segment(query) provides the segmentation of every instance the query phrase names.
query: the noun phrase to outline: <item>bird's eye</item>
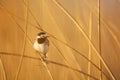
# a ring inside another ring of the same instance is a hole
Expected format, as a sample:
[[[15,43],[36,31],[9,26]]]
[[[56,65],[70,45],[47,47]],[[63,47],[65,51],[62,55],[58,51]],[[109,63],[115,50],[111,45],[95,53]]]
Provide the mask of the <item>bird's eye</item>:
[[[41,38],[44,38],[46,36],[42,35],[41,34]]]
[[[43,35],[46,37],[47,37],[47,34]]]

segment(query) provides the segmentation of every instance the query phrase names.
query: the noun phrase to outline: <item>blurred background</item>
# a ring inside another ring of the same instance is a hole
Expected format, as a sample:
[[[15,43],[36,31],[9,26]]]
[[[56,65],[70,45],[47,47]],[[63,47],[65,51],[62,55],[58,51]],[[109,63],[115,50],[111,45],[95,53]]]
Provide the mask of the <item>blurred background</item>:
[[[119,64],[120,56],[120,36],[119,38],[120,32],[120,0],[33,0],[0,0],[0,80],[120,80],[120,62]],[[39,54],[37,54],[33,47],[33,44],[37,33],[42,32],[40,31],[45,31],[49,35],[50,47],[48,54],[47,64],[45,66],[39,58]]]

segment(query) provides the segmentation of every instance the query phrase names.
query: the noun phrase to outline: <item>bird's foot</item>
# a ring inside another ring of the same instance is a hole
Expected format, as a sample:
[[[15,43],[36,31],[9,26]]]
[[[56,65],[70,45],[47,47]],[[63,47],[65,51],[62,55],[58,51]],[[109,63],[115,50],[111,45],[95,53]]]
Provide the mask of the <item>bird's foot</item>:
[[[43,61],[45,61],[47,57],[45,56],[47,55],[42,54],[41,56]]]
[[[44,63],[45,62],[47,64],[48,64],[47,59],[48,57],[46,55],[42,55],[42,59]]]

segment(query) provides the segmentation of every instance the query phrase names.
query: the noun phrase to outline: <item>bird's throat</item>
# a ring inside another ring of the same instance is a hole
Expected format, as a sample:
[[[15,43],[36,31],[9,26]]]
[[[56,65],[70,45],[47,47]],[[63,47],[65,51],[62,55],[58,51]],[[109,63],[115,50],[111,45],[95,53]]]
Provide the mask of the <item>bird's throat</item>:
[[[46,38],[38,38],[37,41],[40,45],[41,44],[45,42],[46,40]]]

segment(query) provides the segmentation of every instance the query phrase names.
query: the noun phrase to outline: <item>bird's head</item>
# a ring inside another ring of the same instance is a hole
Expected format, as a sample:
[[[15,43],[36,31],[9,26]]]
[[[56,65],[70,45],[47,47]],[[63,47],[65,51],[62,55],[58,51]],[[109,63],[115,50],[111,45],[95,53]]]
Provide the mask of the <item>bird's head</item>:
[[[38,42],[38,43],[42,43],[43,42],[47,39],[48,35],[44,32],[39,32],[41,33],[38,33],[36,38]]]

